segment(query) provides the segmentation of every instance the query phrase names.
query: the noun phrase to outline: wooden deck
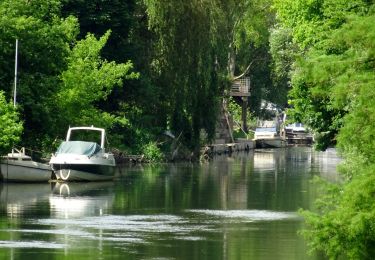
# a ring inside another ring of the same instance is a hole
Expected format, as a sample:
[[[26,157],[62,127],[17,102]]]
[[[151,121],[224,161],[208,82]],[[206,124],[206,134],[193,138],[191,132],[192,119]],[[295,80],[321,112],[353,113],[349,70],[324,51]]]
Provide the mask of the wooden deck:
[[[242,79],[235,80],[232,84],[231,88],[230,93],[231,96],[235,96],[246,97],[250,96],[250,79],[248,78],[240,78]]]
[[[253,140],[239,139],[241,140],[236,140],[236,142],[232,143],[214,144],[208,145],[203,148],[201,152],[202,155],[206,155],[210,156],[224,154],[229,154],[235,152],[243,151],[247,151],[255,148],[255,143]]]

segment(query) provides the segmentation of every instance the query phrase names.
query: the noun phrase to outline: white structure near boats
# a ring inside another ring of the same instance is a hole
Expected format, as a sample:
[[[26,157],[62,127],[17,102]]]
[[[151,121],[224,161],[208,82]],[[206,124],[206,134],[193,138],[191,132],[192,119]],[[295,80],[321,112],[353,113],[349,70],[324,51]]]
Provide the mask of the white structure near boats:
[[[264,121],[260,123],[258,123],[258,127],[255,129],[254,134],[254,140],[256,143],[256,147],[259,148],[278,148],[285,147],[286,143],[284,139],[280,137],[278,129],[279,127],[276,122],[272,121]]]
[[[50,160],[50,164],[58,180],[67,181],[100,181],[113,179],[116,165],[113,154],[105,151],[105,129],[92,127],[70,127],[67,132],[66,141],[62,142],[55,154],[54,154]],[[99,135],[100,144],[92,140],[86,141],[82,139],[85,135],[91,137]]]
[[[11,152],[1,158],[0,167],[0,180],[12,182],[46,182],[53,178],[53,173],[51,167],[47,164],[37,162],[33,161],[31,157],[25,154],[25,148],[18,150],[13,148]]]
[[[302,123],[293,123],[285,126],[281,134],[284,138],[287,141],[288,145],[310,145],[312,144],[314,140],[313,136],[306,128]]]

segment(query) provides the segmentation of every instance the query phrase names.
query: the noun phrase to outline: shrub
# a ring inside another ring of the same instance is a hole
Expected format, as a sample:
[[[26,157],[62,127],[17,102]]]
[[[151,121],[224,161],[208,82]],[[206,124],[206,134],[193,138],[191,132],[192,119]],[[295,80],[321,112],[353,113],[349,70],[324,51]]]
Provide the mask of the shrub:
[[[156,142],[150,142],[145,145],[144,145],[142,150],[146,160],[150,162],[160,162],[164,160],[164,155],[161,150],[158,146]]]

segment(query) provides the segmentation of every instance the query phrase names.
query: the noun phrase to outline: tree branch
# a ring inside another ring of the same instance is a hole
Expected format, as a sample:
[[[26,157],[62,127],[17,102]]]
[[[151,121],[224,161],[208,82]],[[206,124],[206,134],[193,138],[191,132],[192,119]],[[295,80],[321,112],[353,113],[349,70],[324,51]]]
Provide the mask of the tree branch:
[[[255,58],[257,59],[253,59],[249,64],[243,73],[237,76],[235,76],[234,75],[233,80],[236,80],[242,77],[247,74],[251,67],[255,61],[264,60],[266,59],[264,58]]]

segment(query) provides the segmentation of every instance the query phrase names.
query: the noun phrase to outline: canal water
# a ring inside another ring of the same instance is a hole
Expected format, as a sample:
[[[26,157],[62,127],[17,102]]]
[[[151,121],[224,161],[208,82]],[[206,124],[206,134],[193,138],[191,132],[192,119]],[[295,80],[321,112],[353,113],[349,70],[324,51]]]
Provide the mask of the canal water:
[[[297,212],[300,208],[313,209],[315,200],[319,194],[318,184],[311,182],[314,176],[320,176],[333,182],[338,180],[336,165],[340,160],[333,150],[322,153],[313,151],[309,148],[288,148],[286,149],[266,149],[218,157],[207,163],[196,164],[190,163],[168,164],[155,166],[149,165],[124,166],[118,169],[118,175],[115,181],[99,183],[15,184],[6,183],[0,184],[0,259],[185,259],[324,259],[320,254],[308,255],[306,244],[298,232],[303,226],[303,221]]]

